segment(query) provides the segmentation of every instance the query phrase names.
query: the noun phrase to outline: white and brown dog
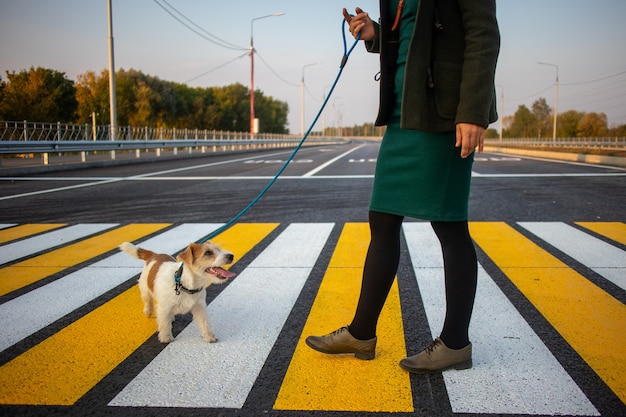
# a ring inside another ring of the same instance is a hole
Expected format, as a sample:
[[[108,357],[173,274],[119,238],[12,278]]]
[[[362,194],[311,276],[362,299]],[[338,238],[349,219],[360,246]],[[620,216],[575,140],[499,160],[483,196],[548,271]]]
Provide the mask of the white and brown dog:
[[[156,318],[158,329],[158,340],[163,343],[168,343],[174,340],[172,333],[172,322],[176,314],[184,314],[191,312],[204,340],[212,343],[218,341],[213,333],[207,316],[206,305],[206,287],[213,283],[221,284],[236,275],[222,268],[222,266],[232,263],[234,258],[233,254],[223,250],[217,245],[209,242],[201,244],[192,243],[182,252],[177,255],[176,259],[166,254],[158,254],[146,249],[138,247],[128,242],[124,242],[118,248],[137,259],[144,260],[145,264],[138,282],[144,306],[144,315],[151,317],[156,300]]]

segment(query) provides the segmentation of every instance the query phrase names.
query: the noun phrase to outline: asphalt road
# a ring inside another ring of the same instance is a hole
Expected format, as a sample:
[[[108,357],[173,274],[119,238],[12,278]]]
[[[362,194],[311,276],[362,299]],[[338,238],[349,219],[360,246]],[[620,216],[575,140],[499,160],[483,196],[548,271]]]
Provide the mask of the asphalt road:
[[[239,255],[231,270],[240,274],[229,285],[208,288],[209,312],[221,342],[209,346],[199,343],[187,315],[174,322],[176,341],[166,347],[157,341],[153,321],[142,317],[123,325],[141,306],[133,286],[141,265],[121,257],[114,248],[122,239],[148,244],[152,250],[174,253],[191,240],[200,240],[246,207],[268,183],[292,152],[264,151],[0,179],[0,259],[0,318],[4,342],[0,356],[0,415],[135,415],[139,416],[202,415],[216,416],[387,415],[396,416],[509,415],[626,416],[626,311],[626,170],[485,153],[476,156],[470,206],[470,220],[479,255],[481,278],[472,330],[475,346],[474,369],[431,376],[410,376],[397,370],[396,361],[419,350],[437,331],[441,318],[440,279],[428,280],[432,273],[442,273],[429,225],[407,218],[397,287],[389,297],[388,313],[379,325],[379,340],[388,336],[371,368],[353,359],[315,356],[303,347],[302,338],[311,332],[335,330],[351,313],[350,301],[338,312],[325,294],[357,293],[359,273],[367,242],[367,209],[378,147],[377,142],[357,141],[346,145],[301,149],[277,182],[239,221],[216,240]],[[334,280],[336,275],[355,275],[352,284]],[[116,358],[113,352],[126,343],[129,347]],[[107,323],[88,324],[102,316]]]

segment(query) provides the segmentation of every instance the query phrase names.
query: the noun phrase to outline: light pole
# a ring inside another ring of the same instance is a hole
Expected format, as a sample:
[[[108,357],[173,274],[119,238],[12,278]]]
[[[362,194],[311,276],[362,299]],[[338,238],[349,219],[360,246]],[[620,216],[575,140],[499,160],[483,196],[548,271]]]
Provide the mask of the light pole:
[[[552,66],[556,68],[555,94],[554,116],[553,125],[553,141],[556,142],[557,117],[558,107],[558,82],[559,84],[558,69],[559,69],[558,65],[542,62],[538,62],[538,64]]]
[[[305,68],[310,66],[317,65],[320,63],[318,62],[314,62],[316,63],[311,63],[303,66],[302,68],[301,89],[301,135],[304,136],[304,132],[305,132],[304,128],[305,124],[304,119],[304,105],[305,101],[304,97],[305,93],[305,85],[304,72]]]
[[[324,111],[322,115],[322,136],[325,136],[325,128],[326,124],[325,117],[326,111],[324,108]],[[326,100],[326,90],[332,86],[330,85],[326,85],[328,86],[324,86],[322,102],[324,103]]]
[[[109,82],[110,104],[110,140],[115,140],[117,131],[117,119],[116,96],[115,68],[114,61],[113,27],[112,24],[112,13],[111,0],[108,0],[107,4],[108,18],[108,43],[109,65]]]
[[[275,16],[281,16],[285,14],[285,12],[278,12],[273,14],[262,16],[255,18],[251,19],[250,26],[250,61],[251,65],[250,96],[250,132],[251,138],[254,138],[256,131],[254,99],[254,56],[253,33],[253,24],[255,20],[267,18]]]

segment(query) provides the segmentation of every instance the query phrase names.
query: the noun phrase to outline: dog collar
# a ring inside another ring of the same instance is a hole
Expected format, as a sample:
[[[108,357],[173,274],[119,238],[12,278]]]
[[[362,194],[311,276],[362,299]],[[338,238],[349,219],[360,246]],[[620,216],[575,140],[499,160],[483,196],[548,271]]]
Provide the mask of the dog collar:
[[[196,289],[188,289],[182,285],[181,280],[183,269],[184,264],[182,262],[179,268],[175,273],[174,275],[175,287],[175,291],[177,295],[180,295],[181,291],[181,290],[189,294],[195,294],[203,290],[203,287]]]

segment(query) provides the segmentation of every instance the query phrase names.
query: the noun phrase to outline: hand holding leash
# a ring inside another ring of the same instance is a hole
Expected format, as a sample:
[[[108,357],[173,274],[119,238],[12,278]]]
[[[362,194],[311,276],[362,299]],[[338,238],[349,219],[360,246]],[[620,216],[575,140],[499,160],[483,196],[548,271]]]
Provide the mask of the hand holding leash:
[[[356,7],[355,12],[358,14],[354,15],[350,15],[345,7],[343,10],[343,14],[344,18],[349,25],[349,29],[351,34],[356,38],[360,33],[360,39],[367,41],[370,41],[374,39],[374,23],[369,17],[368,13],[364,12],[360,7]]]

